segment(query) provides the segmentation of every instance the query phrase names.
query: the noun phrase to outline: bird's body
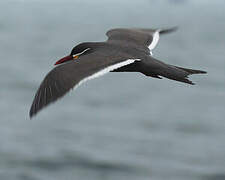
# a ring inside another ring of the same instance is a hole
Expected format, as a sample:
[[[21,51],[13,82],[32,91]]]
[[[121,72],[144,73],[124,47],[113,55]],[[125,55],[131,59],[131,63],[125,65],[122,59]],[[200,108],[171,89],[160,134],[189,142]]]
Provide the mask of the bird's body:
[[[44,107],[66,94],[71,89],[88,80],[102,75],[108,72],[140,72],[151,77],[158,78],[165,77],[174,80],[190,84],[194,84],[188,79],[188,75],[201,73],[205,73],[204,71],[188,69],[166,64],[152,57],[152,51],[158,42],[160,34],[171,32],[175,30],[174,28],[161,30],[159,29],[113,29],[107,32],[108,40],[105,42],[92,42],[82,43],[73,48],[71,54],[56,62],[56,64],[60,64],[50,71],[41,84],[37,92],[30,110],[30,117],[31,117]]]

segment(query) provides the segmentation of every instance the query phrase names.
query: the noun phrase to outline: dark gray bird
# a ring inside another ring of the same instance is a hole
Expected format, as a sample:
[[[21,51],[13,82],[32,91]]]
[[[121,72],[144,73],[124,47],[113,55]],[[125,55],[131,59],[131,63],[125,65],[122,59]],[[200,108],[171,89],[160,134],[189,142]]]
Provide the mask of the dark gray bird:
[[[33,101],[30,111],[30,117],[34,116],[39,111],[46,106],[64,95],[71,89],[90,79],[103,75],[108,72],[140,72],[147,76],[161,79],[162,77],[190,84],[195,84],[188,80],[188,75],[206,73],[205,71],[189,69],[171,65],[162,62],[152,57],[152,51],[158,43],[159,37],[160,35],[174,31],[177,28],[165,29],[124,29],[120,28],[109,30],[106,34],[109,39],[105,42],[90,42],[82,43],[74,47],[69,55],[61,59],[55,63],[56,67],[47,74],[40,86]]]

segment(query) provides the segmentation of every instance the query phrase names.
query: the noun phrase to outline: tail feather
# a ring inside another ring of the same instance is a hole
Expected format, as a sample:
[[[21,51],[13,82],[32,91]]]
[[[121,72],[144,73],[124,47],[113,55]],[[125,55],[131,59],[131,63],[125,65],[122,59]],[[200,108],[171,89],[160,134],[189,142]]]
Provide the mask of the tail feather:
[[[191,69],[181,67],[175,66],[174,67],[179,69],[185,72],[184,74],[183,72],[183,78],[179,79],[178,77],[178,81],[184,82],[190,84],[194,85],[196,83],[194,83],[188,79],[189,75],[198,74],[204,74],[208,73],[206,71]]]
[[[179,67],[180,66],[173,66],[175,67],[183,70],[189,73],[191,74],[189,75],[194,74],[206,74],[207,72],[206,71],[198,70],[191,69]]]
[[[148,76],[151,76],[152,74],[155,76],[161,76],[170,79],[194,85],[194,83],[190,80],[188,78],[190,75],[195,74],[204,74],[207,72],[200,70],[190,69],[177,66],[169,65],[155,59],[154,59],[153,63],[150,64],[146,63],[146,67],[144,72],[141,72]],[[153,65],[152,67],[149,65]]]
[[[141,61],[135,62],[131,64],[124,66],[113,71],[114,72],[140,72],[148,76],[155,78],[162,79],[162,77],[164,77],[173,80],[194,85],[194,83],[190,80],[188,79],[189,75],[196,74],[205,74],[206,72],[201,70],[197,70],[180,67],[167,64],[153,58],[154,57],[148,57],[152,59],[148,59],[145,61]]]

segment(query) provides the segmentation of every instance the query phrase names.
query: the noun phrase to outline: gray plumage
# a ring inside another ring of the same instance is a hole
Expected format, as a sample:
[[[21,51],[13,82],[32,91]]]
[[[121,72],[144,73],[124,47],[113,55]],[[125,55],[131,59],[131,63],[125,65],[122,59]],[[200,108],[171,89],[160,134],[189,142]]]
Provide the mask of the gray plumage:
[[[158,39],[154,37],[156,32],[163,34],[174,31],[176,28],[160,30],[156,29],[123,29],[113,29],[107,32],[108,40],[105,42],[89,42],[80,44],[74,47],[70,55],[71,57],[78,53],[85,52],[79,55],[78,59],[72,60],[57,66],[47,74],[40,86],[33,101],[30,111],[30,118],[46,106],[66,94],[69,90],[73,88],[85,79],[94,75],[99,72],[105,73],[109,70],[115,72],[140,72],[151,77],[158,78],[165,77],[174,80],[190,84],[194,84],[187,77],[192,74],[206,73],[205,71],[189,69],[171,65],[162,62],[152,57],[150,49],[148,47],[152,45],[153,49],[157,43]],[[113,70],[108,67],[118,67],[116,66],[125,65]],[[131,63],[126,60],[136,60]],[[123,62],[129,62],[124,65]],[[154,47],[152,43],[155,43]]]

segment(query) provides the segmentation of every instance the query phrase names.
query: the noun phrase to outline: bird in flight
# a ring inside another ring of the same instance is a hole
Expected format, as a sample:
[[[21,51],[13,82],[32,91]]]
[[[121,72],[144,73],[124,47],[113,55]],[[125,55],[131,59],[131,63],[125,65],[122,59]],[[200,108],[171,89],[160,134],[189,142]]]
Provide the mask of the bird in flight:
[[[190,69],[167,64],[154,58],[152,52],[159,40],[160,35],[172,32],[176,30],[176,28],[164,29],[148,29],[134,28],[132,29],[118,28],[109,30],[106,34],[108,37],[107,41],[103,42],[88,42],[82,43],[74,47],[69,55],[61,59],[55,63],[56,67],[47,74],[35,95],[29,114],[31,118],[42,109],[66,94],[70,90],[77,87],[85,81],[95,78],[110,72],[139,72],[147,76],[160,79],[163,77],[173,80],[182,82],[184,83],[195,84],[187,78],[189,75],[206,73],[205,71]]]

